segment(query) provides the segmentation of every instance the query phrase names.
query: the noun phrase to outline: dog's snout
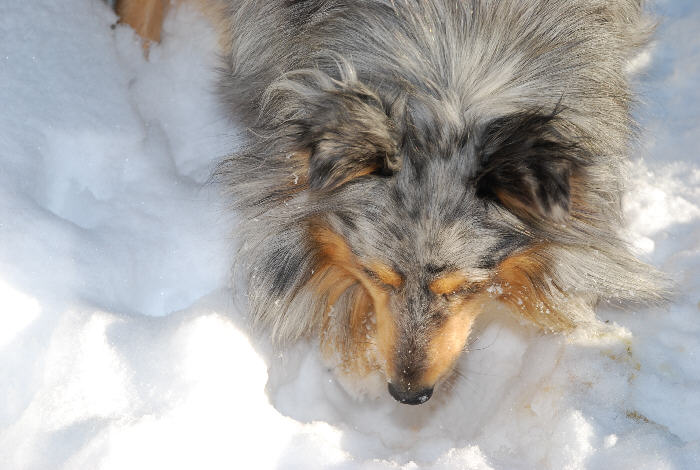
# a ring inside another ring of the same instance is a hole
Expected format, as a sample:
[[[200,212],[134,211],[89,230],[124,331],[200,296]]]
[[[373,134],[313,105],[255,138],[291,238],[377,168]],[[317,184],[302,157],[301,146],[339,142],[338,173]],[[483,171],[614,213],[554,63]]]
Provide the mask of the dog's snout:
[[[403,388],[392,383],[388,383],[388,391],[393,398],[403,404],[416,405],[423,404],[431,398],[433,392],[433,388],[421,388],[417,390],[414,390],[409,387]]]

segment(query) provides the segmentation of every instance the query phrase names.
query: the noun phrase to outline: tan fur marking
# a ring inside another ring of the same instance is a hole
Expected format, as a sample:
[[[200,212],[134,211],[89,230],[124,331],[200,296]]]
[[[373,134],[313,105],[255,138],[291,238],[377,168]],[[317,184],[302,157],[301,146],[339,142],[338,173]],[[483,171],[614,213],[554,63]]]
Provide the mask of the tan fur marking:
[[[499,298],[512,307],[513,310],[533,322],[547,329],[559,331],[573,328],[573,323],[564,315],[559,312],[550,295],[545,291],[542,283],[536,281],[546,278],[546,267],[543,261],[537,254],[543,247],[535,247],[521,254],[510,257],[503,261],[499,267],[498,281],[503,290]]]
[[[357,178],[370,174],[379,168],[376,166],[368,166],[361,169],[354,173],[348,175],[344,178],[332,186],[333,188],[337,188]]]
[[[583,179],[576,175],[572,175],[569,180],[570,184],[570,210],[571,216],[588,224],[599,226],[607,224],[605,218],[597,211],[592,208],[585,199],[585,195],[588,194]]]
[[[368,269],[375,273],[381,282],[391,286],[397,288],[401,286],[403,282],[403,278],[390,267],[380,262],[373,262],[368,264]]]
[[[367,342],[367,327],[368,315],[372,309],[372,300],[365,290],[360,290],[356,296],[350,315],[350,323],[349,325],[351,334],[354,340],[354,344],[359,346],[359,345]]]
[[[427,387],[432,387],[442,378],[446,376],[454,365],[456,360],[461,354],[467,341],[474,320],[483,307],[483,299],[478,297],[465,300],[459,300],[450,307],[450,316],[441,327],[432,334],[428,349],[428,364],[421,380],[422,384]]]
[[[516,214],[527,217],[535,217],[538,210],[525,203],[519,198],[504,190],[496,190],[496,196],[504,206]]]
[[[367,353],[372,345],[367,335],[373,336],[373,343],[380,355],[372,361],[385,368],[384,371],[393,370],[393,351],[396,338],[396,325],[387,305],[389,295],[368,278],[342,237],[325,226],[319,225],[311,227],[312,238],[317,242],[326,263],[318,275],[323,276],[317,287],[320,294],[327,295],[327,315],[333,305],[344,292],[354,284],[359,283],[363,289],[356,295],[350,316],[350,330],[353,344],[351,350],[340,351],[349,367],[359,372],[372,366],[367,364]],[[369,315],[373,310],[376,324],[371,331],[367,329]],[[324,330],[328,330],[328,323],[332,320],[327,317],[324,321]],[[331,338],[327,338],[328,341],[338,343]]]
[[[569,179],[571,207],[572,211],[579,210],[583,211],[588,212],[586,204],[583,196],[585,193],[586,187],[585,189],[584,181],[579,177],[573,174]]]
[[[306,150],[301,150],[290,153],[284,156],[289,159],[290,159],[294,162],[299,166],[307,170],[308,170],[309,166],[309,161],[311,153],[307,148]]]
[[[231,27],[230,15],[226,12],[228,3],[224,0],[117,0],[115,9],[122,22],[130,25],[144,40],[143,45],[146,55],[151,42],[159,42],[161,38],[162,23],[169,4],[176,7],[184,3],[194,5],[205,17],[216,31],[220,52],[225,55],[230,53],[232,45],[229,32]]]
[[[285,180],[283,187],[283,189],[287,195],[292,196],[304,190],[308,189],[308,176],[309,168],[308,163],[309,155],[309,151],[297,151],[284,156],[291,161],[289,179]]]
[[[356,178],[370,174],[378,170],[380,168],[379,167],[375,165],[371,165],[363,168],[352,174],[347,178],[343,180],[344,181],[340,184],[343,184],[352,180]]]
[[[120,21],[130,25],[144,40],[143,47],[147,52],[150,42],[159,42],[161,37],[161,31],[167,3],[169,3],[165,0],[118,0],[115,7],[116,12],[120,17]]]
[[[339,181],[335,182],[329,189],[339,187],[357,178],[373,173],[379,169],[379,165],[373,164],[375,165],[370,165],[360,168],[356,171],[347,175]],[[299,164],[298,166],[303,169],[303,177],[305,183],[308,179],[309,165],[309,160],[311,156],[311,152],[308,148],[291,153],[290,156],[295,162]]]
[[[366,291],[372,299],[376,322],[375,335],[374,340],[379,355],[378,359],[383,367],[386,374],[394,370],[394,357],[393,353],[396,341],[396,325],[393,316],[388,307],[388,294],[370,283],[369,287],[365,287]]]
[[[316,290],[319,295],[327,295],[327,301],[329,305],[335,304],[341,295],[349,288],[358,281],[346,271],[332,265],[328,265],[320,269],[315,276],[318,280],[315,286]]]
[[[457,290],[467,282],[467,277],[462,271],[454,271],[432,281],[429,286],[430,290],[436,295],[449,294]]]
[[[325,226],[315,226],[311,228],[312,236],[318,245],[327,262],[354,273],[357,268],[355,258],[350,249],[343,238]]]

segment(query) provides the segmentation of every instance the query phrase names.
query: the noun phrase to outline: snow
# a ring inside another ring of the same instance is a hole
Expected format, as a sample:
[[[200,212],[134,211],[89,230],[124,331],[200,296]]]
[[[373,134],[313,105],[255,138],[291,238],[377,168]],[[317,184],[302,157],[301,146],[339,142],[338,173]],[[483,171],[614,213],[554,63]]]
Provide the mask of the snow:
[[[631,240],[643,255],[678,279],[678,295],[668,307],[631,312],[602,307],[598,314],[610,323],[608,331],[596,334],[544,335],[497,310],[481,318],[470,352],[461,360],[461,376],[420,407],[401,406],[387,396],[359,402],[351,398],[323,366],[315,344],[303,343],[275,352],[265,338],[253,337],[247,328],[245,298],[230,285],[236,222],[218,189],[207,181],[217,160],[240,144],[239,131],[225,118],[213,97],[216,40],[208,23],[187,4],[169,11],[162,44],[152,48],[148,62],[131,30],[121,25],[111,30],[115,15],[99,0],[4,0],[0,5],[0,350],[0,469],[301,468],[419,469],[620,468],[683,469],[700,468],[700,161],[696,140],[700,135],[700,4],[695,0],[658,0],[652,8],[661,20],[656,42],[629,65],[641,71],[638,86],[645,104],[637,111],[646,131],[635,159],[626,206]]]

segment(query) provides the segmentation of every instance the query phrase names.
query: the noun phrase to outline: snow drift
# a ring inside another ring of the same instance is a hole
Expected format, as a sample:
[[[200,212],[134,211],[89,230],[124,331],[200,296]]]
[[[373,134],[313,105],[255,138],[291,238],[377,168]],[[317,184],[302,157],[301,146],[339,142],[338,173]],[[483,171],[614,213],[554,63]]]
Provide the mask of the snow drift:
[[[700,4],[691,0],[658,1],[656,11],[662,21],[657,42],[630,66],[643,70],[638,87],[645,102],[639,117],[646,129],[634,167],[627,207],[632,241],[652,262],[678,277],[679,294],[669,307],[627,313],[604,307],[598,313],[611,326],[605,335],[546,336],[498,311],[482,318],[470,353],[462,359],[463,376],[423,407],[403,407],[387,397],[358,403],[350,398],[323,367],[314,344],[300,344],[282,353],[274,352],[264,338],[252,338],[247,328],[245,298],[231,288],[229,268],[235,243],[235,219],[208,178],[218,158],[240,145],[239,131],[225,119],[213,98],[216,40],[206,21],[187,4],[169,11],[162,41],[144,61],[137,39],[127,27],[111,28],[115,15],[99,0],[5,0],[0,6],[0,381],[0,469],[281,468],[445,469],[584,468],[698,468],[700,461],[700,165],[696,141],[700,136]]]

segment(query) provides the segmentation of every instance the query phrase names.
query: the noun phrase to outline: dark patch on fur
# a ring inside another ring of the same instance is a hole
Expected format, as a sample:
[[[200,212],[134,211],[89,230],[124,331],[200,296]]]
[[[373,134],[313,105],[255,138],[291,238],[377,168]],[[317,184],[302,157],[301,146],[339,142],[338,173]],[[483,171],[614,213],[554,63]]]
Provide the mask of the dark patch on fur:
[[[283,294],[294,285],[300,275],[303,275],[298,268],[302,263],[302,261],[306,254],[297,252],[291,252],[285,247],[281,247],[271,252],[262,262],[262,266],[263,272],[270,275],[271,283],[271,295],[278,296]]]
[[[510,209],[536,217],[545,217],[555,221],[561,221],[568,215],[570,207],[570,177],[584,166],[588,156],[577,141],[564,135],[557,127],[557,112],[549,114],[535,111],[515,114],[494,120],[486,126],[479,151],[482,164],[476,178],[477,196],[501,201]],[[516,198],[521,204],[515,207],[501,197],[504,193],[510,198]]]
[[[514,252],[527,246],[529,240],[524,236],[516,232],[511,232],[507,233],[503,232],[500,236],[497,244],[481,257],[477,267],[481,269],[494,269],[507,257],[514,253]]]

